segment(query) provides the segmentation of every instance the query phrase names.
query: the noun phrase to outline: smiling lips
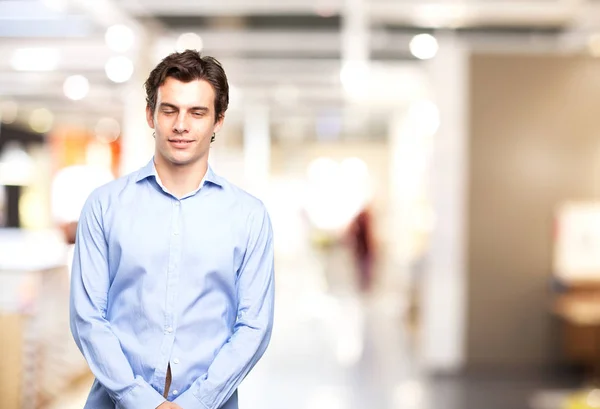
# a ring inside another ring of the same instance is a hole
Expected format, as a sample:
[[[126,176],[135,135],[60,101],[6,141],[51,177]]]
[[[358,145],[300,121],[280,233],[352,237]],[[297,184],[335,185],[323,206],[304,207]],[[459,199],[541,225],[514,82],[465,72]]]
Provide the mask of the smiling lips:
[[[190,145],[193,140],[189,140],[177,138],[178,139],[169,139],[169,142],[173,145],[178,148],[184,148]]]

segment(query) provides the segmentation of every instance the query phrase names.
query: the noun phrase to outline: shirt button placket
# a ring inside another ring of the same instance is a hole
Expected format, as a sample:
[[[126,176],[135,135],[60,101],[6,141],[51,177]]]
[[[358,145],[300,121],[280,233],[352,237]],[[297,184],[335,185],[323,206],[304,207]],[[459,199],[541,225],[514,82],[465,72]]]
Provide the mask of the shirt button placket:
[[[179,276],[178,261],[181,256],[181,237],[180,233],[181,217],[181,204],[179,200],[173,201],[172,213],[171,236],[169,252],[169,260],[166,289],[167,293],[166,318],[165,327],[166,325],[166,332],[169,336],[174,333],[174,329],[175,319],[174,315],[177,285]],[[174,337],[170,340],[167,355],[167,361],[172,348]]]

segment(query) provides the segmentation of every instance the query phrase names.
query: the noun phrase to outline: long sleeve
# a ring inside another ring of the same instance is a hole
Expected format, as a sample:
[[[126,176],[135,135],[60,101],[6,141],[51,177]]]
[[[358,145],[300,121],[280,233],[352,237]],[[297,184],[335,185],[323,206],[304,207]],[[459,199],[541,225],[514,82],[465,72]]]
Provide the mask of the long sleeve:
[[[166,400],[140,376],[135,376],[123,351],[106,318],[107,302],[110,281],[107,244],[102,227],[102,211],[100,203],[96,195],[92,194],[84,206],[78,225],[71,280],[70,315],[71,330],[76,343],[87,361],[90,368],[96,378],[104,387],[119,409],[154,409]]]
[[[238,314],[233,333],[226,344],[219,351],[205,374],[196,380],[189,389],[180,395],[174,402],[185,409],[218,409],[230,398],[242,381],[262,356],[266,349],[270,339],[273,322],[274,290],[274,257],[272,227],[266,209],[262,207],[251,223],[250,240],[238,276]]]

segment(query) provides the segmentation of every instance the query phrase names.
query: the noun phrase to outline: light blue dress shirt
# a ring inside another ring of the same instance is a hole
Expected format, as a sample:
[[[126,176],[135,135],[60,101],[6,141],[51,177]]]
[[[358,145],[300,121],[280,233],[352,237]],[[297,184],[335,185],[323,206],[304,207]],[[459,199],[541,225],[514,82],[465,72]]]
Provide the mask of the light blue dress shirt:
[[[270,338],[273,319],[274,289],[273,240],[270,219],[262,202],[218,176],[209,168],[199,189],[181,198],[174,197],[162,186],[152,159],[144,168],[96,189],[87,200],[80,217],[72,269],[70,315],[73,336],[96,378],[86,404],[85,409],[154,409],[165,401],[163,397],[167,368],[171,366],[172,382],[167,400],[175,402],[184,409],[237,409],[237,387],[264,353]]]

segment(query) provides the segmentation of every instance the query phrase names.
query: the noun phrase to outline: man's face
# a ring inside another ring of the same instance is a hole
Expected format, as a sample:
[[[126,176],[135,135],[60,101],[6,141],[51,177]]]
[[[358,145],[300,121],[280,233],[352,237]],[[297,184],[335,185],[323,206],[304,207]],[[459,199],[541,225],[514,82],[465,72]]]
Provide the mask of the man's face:
[[[206,80],[197,80],[185,83],[169,77],[157,91],[156,107],[153,115],[148,106],[146,113],[149,126],[155,130],[155,152],[158,160],[163,160],[168,164],[178,166],[191,165],[208,156],[211,138],[214,132],[218,132],[222,125],[222,118],[215,123],[215,113],[214,109],[215,93],[211,85]]]

